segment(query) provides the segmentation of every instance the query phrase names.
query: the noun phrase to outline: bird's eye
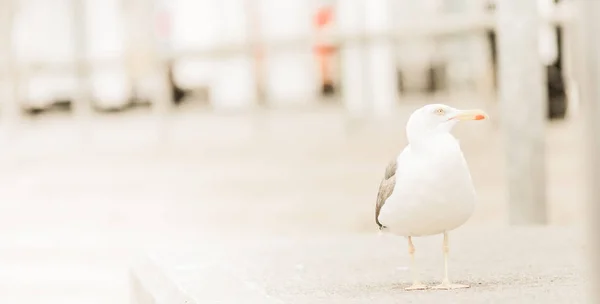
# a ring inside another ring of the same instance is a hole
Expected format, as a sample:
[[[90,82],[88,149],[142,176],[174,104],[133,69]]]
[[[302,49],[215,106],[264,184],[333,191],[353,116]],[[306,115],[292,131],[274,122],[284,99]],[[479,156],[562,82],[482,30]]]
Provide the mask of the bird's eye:
[[[442,108],[437,108],[434,113],[438,115],[444,115],[445,113],[444,109]]]

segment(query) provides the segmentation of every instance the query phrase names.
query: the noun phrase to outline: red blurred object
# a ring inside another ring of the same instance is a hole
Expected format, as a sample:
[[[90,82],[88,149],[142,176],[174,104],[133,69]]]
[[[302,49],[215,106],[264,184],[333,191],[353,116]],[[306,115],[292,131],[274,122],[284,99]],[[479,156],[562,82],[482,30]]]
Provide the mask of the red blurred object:
[[[171,25],[171,17],[170,13],[166,10],[162,10],[157,14],[156,19],[156,27],[158,35],[163,39],[167,39],[170,35]]]
[[[322,33],[327,32],[333,20],[333,8],[330,6],[323,6],[318,8],[314,17],[314,22],[316,29],[316,39],[317,43],[314,47],[317,63],[319,67],[322,84],[323,88],[329,88],[333,87],[331,55],[336,51],[336,47],[329,42],[323,39]]]
[[[317,27],[321,27],[326,25],[332,21],[333,15],[333,11],[331,7],[323,7],[318,10],[316,15],[315,18],[315,23]]]

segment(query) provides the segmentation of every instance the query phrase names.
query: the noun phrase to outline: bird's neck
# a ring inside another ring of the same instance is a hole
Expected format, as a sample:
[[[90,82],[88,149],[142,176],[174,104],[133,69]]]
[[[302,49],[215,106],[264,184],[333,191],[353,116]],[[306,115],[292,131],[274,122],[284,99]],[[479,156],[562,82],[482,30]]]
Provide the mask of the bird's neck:
[[[411,149],[419,151],[436,151],[440,149],[448,146],[458,144],[454,136],[448,132],[434,132],[436,133],[425,134],[421,134],[412,138],[409,138],[409,142]]]

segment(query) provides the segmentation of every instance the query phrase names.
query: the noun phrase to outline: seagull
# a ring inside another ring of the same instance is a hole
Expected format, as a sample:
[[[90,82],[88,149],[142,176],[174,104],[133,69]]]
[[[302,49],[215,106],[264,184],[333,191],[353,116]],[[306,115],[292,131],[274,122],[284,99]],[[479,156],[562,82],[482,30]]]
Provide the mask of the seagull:
[[[457,139],[451,134],[451,130],[460,121],[488,119],[487,114],[481,110],[461,110],[442,104],[429,104],[417,109],[409,118],[406,127],[408,144],[400,154],[388,164],[379,187],[376,203],[375,219],[380,231],[406,237],[408,241],[408,249],[411,260],[411,268],[413,284],[405,290],[421,290],[429,288],[420,282],[415,265],[415,248],[411,238],[443,234],[444,276],[441,284],[431,287],[435,289],[448,289],[468,288],[469,285],[451,283],[448,277],[448,255],[449,251],[448,232],[462,225],[470,218],[474,211],[476,195],[469,169]]]

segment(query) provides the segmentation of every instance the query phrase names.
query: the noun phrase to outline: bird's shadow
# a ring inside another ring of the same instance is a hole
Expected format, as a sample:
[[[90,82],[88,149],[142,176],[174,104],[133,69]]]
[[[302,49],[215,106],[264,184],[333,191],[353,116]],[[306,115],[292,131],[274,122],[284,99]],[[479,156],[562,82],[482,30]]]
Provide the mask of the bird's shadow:
[[[427,286],[427,289],[411,290],[405,290],[412,285],[412,282],[406,282],[394,283],[389,285],[389,289],[396,291],[411,293],[420,292],[432,292],[465,291],[475,288],[479,288],[483,285],[479,282],[476,283],[462,280],[460,281],[453,281],[452,283],[469,285],[469,288],[464,288],[448,290],[440,289],[435,289],[433,288],[441,283],[441,281],[422,281],[423,284]]]
[[[427,291],[444,292],[450,291],[457,292],[469,291],[474,289],[481,290],[493,290],[500,289],[512,286],[517,286],[521,287],[528,286],[537,286],[545,280],[542,278],[522,278],[518,279],[506,277],[507,278],[487,279],[457,280],[451,283],[469,285],[469,288],[452,289],[448,290],[442,289],[435,289],[431,287],[441,284],[441,281],[423,281],[421,282],[429,288],[422,290],[406,290],[404,289],[412,285],[412,282],[408,282],[393,283],[389,285],[389,288],[393,290],[400,290],[406,292],[423,292]]]

